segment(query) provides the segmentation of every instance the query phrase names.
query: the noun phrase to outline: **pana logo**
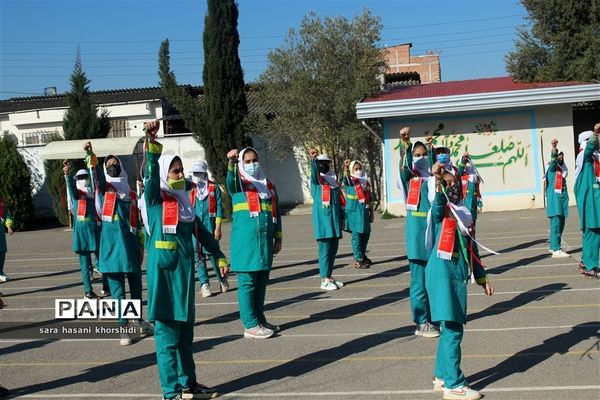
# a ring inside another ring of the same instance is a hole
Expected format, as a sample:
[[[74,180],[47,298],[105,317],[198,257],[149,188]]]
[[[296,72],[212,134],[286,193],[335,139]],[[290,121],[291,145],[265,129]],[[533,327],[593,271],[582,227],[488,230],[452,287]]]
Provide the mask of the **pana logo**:
[[[137,299],[124,299],[120,300],[110,299],[55,299],[55,319],[138,319],[142,317],[141,308],[141,300]]]

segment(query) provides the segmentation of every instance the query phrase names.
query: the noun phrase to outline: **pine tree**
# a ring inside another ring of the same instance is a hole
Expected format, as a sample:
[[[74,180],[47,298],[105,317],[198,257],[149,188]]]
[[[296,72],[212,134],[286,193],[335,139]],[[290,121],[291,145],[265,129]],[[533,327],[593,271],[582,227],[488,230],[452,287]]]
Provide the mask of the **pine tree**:
[[[208,0],[208,12],[205,18],[204,42],[205,61],[203,73],[204,91],[204,101],[201,105],[187,93],[183,87],[177,85],[175,75],[170,69],[169,43],[166,39],[161,46],[159,56],[159,73],[162,88],[167,98],[180,112],[187,126],[193,130],[196,140],[203,146],[210,169],[217,181],[223,183],[226,175],[227,167],[225,156],[229,149],[247,147],[251,142],[246,133],[245,118],[247,114],[247,107],[243,74],[238,54],[239,36],[237,29],[238,9],[234,0]]]
[[[108,112],[103,109],[98,117],[98,108],[93,102],[88,86],[90,82],[83,69],[78,49],[74,69],[70,77],[71,89],[66,95],[69,108],[63,118],[63,125],[64,139],[68,140],[102,138],[106,138],[111,128],[111,124]],[[48,186],[53,199],[53,210],[60,223],[68,226],[69,220],[66,199],[66,189],[62,169],[62,161],[46,161],[45,166]]]
[[[32,196],[31,174],[25,162],[19,153],[15,143],[8,137],[4,137],[0,142],[0,196],[13,217],[14,221],[14,229],[21,230],[30,224],[34,211]]]

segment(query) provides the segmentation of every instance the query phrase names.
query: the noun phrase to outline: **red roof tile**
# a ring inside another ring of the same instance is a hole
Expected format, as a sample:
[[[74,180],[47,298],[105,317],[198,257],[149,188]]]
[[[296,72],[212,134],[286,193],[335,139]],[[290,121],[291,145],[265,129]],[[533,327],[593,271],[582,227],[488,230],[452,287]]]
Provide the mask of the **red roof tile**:
[[[366,102],[389,101],[448,96],[476,94],[509,91],[570,86],[588,84],[584,82],[546,82],[524,83],[514,82],[511,77],[498,77],[469,80],[455,81],[427,84],[405,87],[401,87],[388,92],[383,92],[362,100]]]

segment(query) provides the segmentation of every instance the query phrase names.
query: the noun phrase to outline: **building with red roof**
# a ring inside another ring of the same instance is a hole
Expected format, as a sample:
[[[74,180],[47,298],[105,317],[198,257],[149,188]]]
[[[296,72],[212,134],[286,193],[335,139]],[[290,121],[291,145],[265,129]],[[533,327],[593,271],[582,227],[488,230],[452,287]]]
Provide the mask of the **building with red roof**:
[[[481,187],[485,210],[502,210],[544,207],[544,195],[543,178],[545,167],[550,157],[550,141],[556,137],[559,141],[559,150],[564,150],[566,166],[573,172],[576,153],[578,149],[577,136],[581,131],[591,129],[594,123],[600,121],[600,82],[544,82],[526,83],[514,82],[510,76],[397,87],[363,99],[356,106],[358,118],[368,125],[378,124],[383,127],[384,180],[383,185],[385,207],[394,214],[404,214],[404,195],[397,185],[399,160],[399,130],[405,126],[410,126],[412,141],[423,140],[425,136],[433,135],[434,145],[450,147],[455,164],[464,151],[470,154],[484,182]],[[572,192],[573,180],[567,179],[568,187]],[[571,196],[571,204],[575,204],[574,196]]]

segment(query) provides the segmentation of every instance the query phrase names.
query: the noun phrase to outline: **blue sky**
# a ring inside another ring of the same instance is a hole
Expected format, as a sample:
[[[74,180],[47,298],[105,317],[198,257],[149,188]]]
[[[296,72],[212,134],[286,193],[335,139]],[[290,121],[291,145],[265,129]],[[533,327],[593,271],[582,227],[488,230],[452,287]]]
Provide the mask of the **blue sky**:
[[[202,40],[203,23],[207,0],[0,0],[0,99],[41,94],[45,87],[55,86],[60,94],[69,89],[68,79],[73,67],[77,46],[80,46],[84,70],[91,81],[90,90],[101,90],[157,86],[157,55],[160,42],[167,37],[171,42],[171,57],[172,67],[180,83],[200,85],[202,72]],[[516,26],[524,24],[526,12],[518,0],[308,0],[239,0],[240,55],[247,83],[256,80],[266,65],[268,50],[281,46],[290,27],[297,27],[303,16],[312,10],[323,16],[343,15],[350,19],[366,7],[382,19],[383,27],[381,45],[394,45],[409,42],[413,43],[412,54],[417,55],[430,51],[441,51],[442,81],[458,80],[507,75],[502,57],[515,46]]]

